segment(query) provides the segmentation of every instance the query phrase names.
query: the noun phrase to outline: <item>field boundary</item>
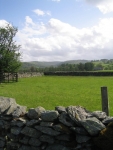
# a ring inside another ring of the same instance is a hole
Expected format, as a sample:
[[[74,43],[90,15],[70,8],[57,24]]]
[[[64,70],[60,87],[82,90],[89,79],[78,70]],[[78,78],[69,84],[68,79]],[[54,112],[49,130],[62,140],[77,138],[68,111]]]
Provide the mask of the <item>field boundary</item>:
[[[44,75],[49,75],[47,76],[51,75],[49,76],[56,76],[54,75],[59,76],[113,76],[113,72],[107,72],[93,71],[58,71],[52,72],[53,71],[49,72],[44,72]]]

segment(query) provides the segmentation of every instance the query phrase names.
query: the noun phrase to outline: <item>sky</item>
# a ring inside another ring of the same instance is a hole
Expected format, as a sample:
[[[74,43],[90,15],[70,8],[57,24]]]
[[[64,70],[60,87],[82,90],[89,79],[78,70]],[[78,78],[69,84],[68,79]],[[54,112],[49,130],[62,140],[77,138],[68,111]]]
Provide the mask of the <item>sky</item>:
[[[18,31],[14,40],[15,40],[17,45],[21,45],[20,51],[21,55],[21,61],[27,62],[30,61],[62,61],[83,59],[90,60],[113,59],[113,0],[0,0],[0,27],[5,27],[7,23],[9,23],[14,26],[18,28]]]

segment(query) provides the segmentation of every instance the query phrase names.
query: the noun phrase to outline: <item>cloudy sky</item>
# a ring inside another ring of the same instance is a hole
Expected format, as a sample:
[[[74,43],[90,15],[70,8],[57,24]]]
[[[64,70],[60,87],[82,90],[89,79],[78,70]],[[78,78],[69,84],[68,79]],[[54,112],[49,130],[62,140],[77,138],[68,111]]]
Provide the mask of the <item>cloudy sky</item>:
[[[4,26],[7,22],[14,25],[18,28],[18,32],[15,39],[16,39],[17,43],[21,45],[22,61],[57,61],[74,60],[81,59],[94,60],[106,58],[107,59],[113,59],[113,0],[0,0],[0,26]]]

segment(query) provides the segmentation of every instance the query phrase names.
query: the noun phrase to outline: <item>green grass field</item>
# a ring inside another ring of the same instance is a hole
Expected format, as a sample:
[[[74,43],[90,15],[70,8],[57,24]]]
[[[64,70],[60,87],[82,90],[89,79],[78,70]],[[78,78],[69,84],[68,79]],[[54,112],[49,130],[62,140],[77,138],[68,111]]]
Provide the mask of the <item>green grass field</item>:
[[[69,77],[59,76],[42,76],[42,77],[22,78],[19,79],[19,82],[15,83],[4,83],[0,85],[0,96],[10,97],[15,98],[17,103],[21,105],[27,106],[29,108],[34,108],[38,106],[42,106],[46,109],[51,110],[55,108],[55,106],[61,106],[80,105],[91,111],[97,110],[101,110],[101,87],[103,86],[107,86],[108,88],[109,101],[110,111],[110,115],[113,115],[113,108],[112,110],[113,104],[113,77],[75,77],[67,76]]]

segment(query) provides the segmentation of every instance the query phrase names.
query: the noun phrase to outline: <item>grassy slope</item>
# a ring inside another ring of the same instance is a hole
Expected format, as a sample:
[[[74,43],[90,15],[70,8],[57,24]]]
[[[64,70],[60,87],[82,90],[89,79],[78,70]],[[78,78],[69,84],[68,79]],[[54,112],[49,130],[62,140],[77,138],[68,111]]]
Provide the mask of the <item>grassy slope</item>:
[[[44,108],[52,110],[56,106],[62,105],[63,106],[76,105],[80,105],[91,111],[97,110],[101,110],[101,96],[100,87],[102,86],[106,86],[108,87],[108,91],[110,107],[110,114],[112,114],[113,115],[112,105],[113,107],[113,87],[112,80],[113,82],[113,77],[59,77],[46,77],[42,76],[44,77],[39,77],[25,78],[19,79],[19,83],[1,84],[0,87],[0,96],[12,97],[15,98],[17,103],[21,105],[25,105],[29,108],[33,108],[39,106],[43,106]]]

